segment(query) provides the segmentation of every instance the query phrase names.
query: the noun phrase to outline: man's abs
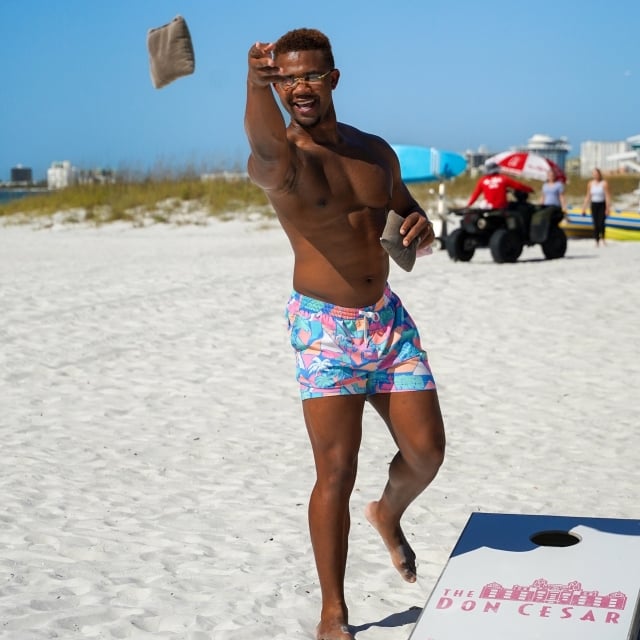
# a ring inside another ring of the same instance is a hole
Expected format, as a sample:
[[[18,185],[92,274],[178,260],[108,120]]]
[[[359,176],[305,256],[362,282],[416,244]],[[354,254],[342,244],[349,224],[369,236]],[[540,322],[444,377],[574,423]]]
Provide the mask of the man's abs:
[[[284,229],[288,236],[295,256],[293,282],[295,290],[304,295],[345,307],[363,307],[377,302],[383,294],[389,272],[389,257],[380,242],[386,212],[366,210],[339,215],[334,212],[305,212],[301,215],[288,217],[279,216]]]

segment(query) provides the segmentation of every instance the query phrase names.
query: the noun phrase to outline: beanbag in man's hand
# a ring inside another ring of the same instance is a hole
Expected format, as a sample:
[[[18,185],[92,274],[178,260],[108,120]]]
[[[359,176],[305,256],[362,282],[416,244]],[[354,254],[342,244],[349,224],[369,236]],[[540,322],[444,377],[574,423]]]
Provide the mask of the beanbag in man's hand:
[[[161,88],[180,77],[192,74],[195,69],[195,59],[193,46],[189,30],[183,17],[178,15],[169,23],[157,28],[149,29],[147,36],[147,45],[149,54],[151,78],[155,89]]]
[[[405,219],[394,211],[392,210],[388,212],[387,222],[380,241],[384,249],[388,252],[390,256],[400,267],[406,271],[411,271],[415,263],[417,246],[419,242],[417,238],[413,240],[409,246],[404,246],[403,243],[404,236],[400,234],[400,228]]]

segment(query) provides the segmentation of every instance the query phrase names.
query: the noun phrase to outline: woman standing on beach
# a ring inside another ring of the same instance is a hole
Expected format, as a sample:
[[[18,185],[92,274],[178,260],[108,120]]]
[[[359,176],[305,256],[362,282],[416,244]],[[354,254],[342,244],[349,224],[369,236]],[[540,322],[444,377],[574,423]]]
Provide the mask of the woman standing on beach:
[[[566,208],[566,201],[564,191],[564,185],[561,181],[557,179],[553,171],[551,169],[547,174],[547,179],[542,187],[542,204],[546,206],[558,206],[564,211]]]
[[[610,194],[607,181],[603,179],[602,173],[599,168],[593,168],[592,177],[587,186],[587,190],[583,205],[582,215],[585,215],[587,206],[590,201],[595,242],[598,247],[601,240],[605,245],[605,222],[610,210]]]

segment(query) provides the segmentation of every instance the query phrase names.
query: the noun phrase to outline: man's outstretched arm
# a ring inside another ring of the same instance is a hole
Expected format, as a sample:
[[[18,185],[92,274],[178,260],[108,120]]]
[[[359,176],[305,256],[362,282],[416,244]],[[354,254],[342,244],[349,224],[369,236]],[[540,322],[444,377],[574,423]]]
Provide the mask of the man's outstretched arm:
[[[272,54],[274,44],[258,42],[251,47],[248,56],[247,94],[244,124],[251,151],[248,166],[249,175],[256,184],[266,190],[278,188],[283,185],[290,166],[290,148],[286,135],[286,124],[272,91],[271,85],[280,78],[280,69],[275,65]]]

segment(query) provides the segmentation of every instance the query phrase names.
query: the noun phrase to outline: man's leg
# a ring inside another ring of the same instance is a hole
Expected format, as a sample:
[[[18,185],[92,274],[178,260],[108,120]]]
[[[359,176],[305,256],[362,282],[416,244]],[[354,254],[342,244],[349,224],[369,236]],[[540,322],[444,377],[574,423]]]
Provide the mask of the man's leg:
[[[358,456],[362,433],[362,417],[365,395],[344,395],[303,400],[303,412],[312,447],[317,475],[309,504],[309,522],[311,538],[320,584],[322,600],[321,620],[317,632],[317,640],[354,640],[347,628],[348,614],[344,593],[344,583],[350,523],[349,503],[356,476]]]
[[[408,506],[430,483],[436,475],[444,457],[445,443],[444,428],[436,390],[399,392],[372,395],[369,399],[372,405],[385,421],[399,449],[389,468],[389,478],[379,501],[370,503],[366,510],[367,518],[380,534],[391,555],[393,564],[407,582],[416,581],[415,555],[404,535],[400,523],[401,518]]]

